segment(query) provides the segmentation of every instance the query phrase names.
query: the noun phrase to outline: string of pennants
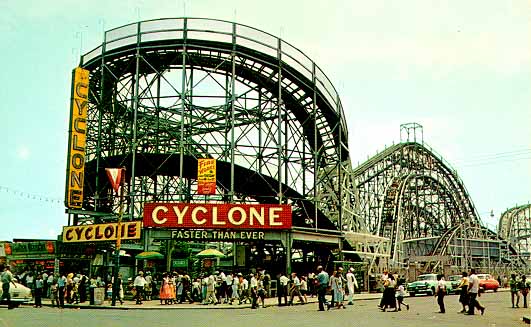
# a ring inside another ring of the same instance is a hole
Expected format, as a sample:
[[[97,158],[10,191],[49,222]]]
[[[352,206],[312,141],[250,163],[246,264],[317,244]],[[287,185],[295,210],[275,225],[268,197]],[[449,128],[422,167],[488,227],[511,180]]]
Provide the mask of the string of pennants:
[[[21,198],[26,198],[32,200],[43,202],[46,202],[54,204],[63,204],[64,200],[45,196],[43,195],[22,191],[8,187],[0,185],[0,195],[3,191],[4,192],[15,195]]]

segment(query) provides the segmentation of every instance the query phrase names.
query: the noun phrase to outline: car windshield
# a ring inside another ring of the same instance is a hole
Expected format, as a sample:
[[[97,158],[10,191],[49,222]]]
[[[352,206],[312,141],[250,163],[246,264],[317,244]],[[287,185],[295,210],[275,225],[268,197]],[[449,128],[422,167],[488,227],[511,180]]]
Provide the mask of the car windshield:
[[[451,275],[453,276],[449,276],[449,280],[452,281],[456,281],[461,279],[461,276],[459,275]]]
[[[488,278],[489,276],[490,275],[482,274],[478,274],[477,277],[478,275],[478,279],[490,279]]]
[[[436,276],[434,275],[420,275],[418,278],[419,281],[436,280]]]

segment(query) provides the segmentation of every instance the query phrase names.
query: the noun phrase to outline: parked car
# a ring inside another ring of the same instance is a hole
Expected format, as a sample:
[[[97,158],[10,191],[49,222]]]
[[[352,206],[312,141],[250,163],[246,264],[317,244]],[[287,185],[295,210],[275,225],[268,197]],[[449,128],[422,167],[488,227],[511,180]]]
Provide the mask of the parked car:
[[[21,304],[30,302],[32,298],[31,290],[27,287],[23,285],[16,282],[15,281],[14,286],[12,282],[10,285],[9,291],[12,304],[16,307],[17,307]],[[1,300],[0,304],[7,304],[6,300]],[[0,288],[0,299],[3,292],[1,286]]]
[[[435,293],[437,282],[437,274],[424,274],[418,276],[416,281],[408,284],[407,286],[407,290],[412,297],[417,294],[421,294],[434,295]],[[448,295],[454,292],[451,281],[445,281],[446,289]]]
[[[477,276],[479,280],[479,284],[480,292],[483,292],[487,290],[492,290],[496,292],[500,286],[498,281],[493,278],[490,274],[477,274]]]

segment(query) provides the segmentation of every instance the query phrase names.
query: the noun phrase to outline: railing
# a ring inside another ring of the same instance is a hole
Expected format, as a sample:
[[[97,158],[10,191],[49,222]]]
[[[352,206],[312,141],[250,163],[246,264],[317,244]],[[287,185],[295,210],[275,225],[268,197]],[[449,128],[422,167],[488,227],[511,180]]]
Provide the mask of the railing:
[[[133,23],[106,31],[104,35],[104,40],[102,44],[81,57],[81,65],[83,66],[107,52],[126,46],[136,45],[145,42],[183,39],[185,43],[188,39],[221,42],[245,47],[263,53],[280,60],[303,75],[310,81],[315,80],[316,87],[326,99],[334,110],[341,115],[341,124],[346,127],[346,123],[341,111],[342,106],[337,92],[332,83],[321,69],[307,56],[301,51],[287,42],[268,33],[249,26],[221,20],[198,18],[163,18],[165,19],[150,20]]]

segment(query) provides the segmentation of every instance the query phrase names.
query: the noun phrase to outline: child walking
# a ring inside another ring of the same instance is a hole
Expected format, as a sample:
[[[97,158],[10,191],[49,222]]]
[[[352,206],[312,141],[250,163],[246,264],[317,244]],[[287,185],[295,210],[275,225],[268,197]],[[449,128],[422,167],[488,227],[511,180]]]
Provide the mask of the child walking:
[[[405,291],[402,280],[398,282],[398,287],[396,295],[397,295],[398,309],[396,310],[401,311],[401,307],[402,305],[406,306],[407,310],[409,310],[409,305],[404,302],[403,301],[404,298],[406,294]]]

